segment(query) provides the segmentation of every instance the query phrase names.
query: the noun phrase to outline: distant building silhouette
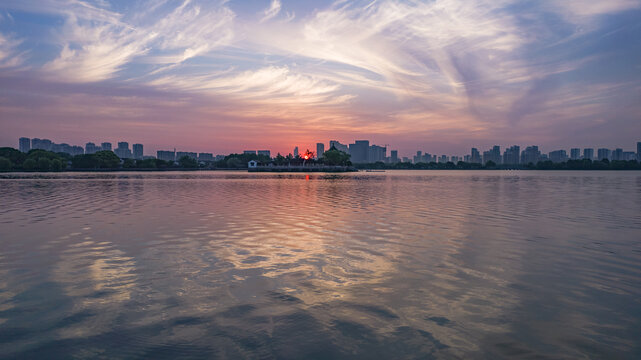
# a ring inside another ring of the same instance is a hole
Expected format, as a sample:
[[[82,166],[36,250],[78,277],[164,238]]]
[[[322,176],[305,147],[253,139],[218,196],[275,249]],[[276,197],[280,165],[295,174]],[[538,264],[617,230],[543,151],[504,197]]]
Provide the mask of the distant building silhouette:
[[[549,157],[548,155],[549,160],[555,163],[565,162],[569,159],[565,150],[557,150],[549,153]]]
[[[157,159],[167,161],[172,161],[172,162],[176,160],[176,154],[175,150],[173,151],[164,151],[160,150],[162,151],[157,151]]]
[[[198,156],[198,160],[200,161],[207,162],[211,162],[215,160],[215,159],[212,153],[199,153]]]
[[[573,160],[579,160],[581,157],[581,152],[580,148],[574,148],[570,149],[570,159]]]
[[[31,141],[30,139],[25,137],[21,137],[20,139],[19,137],[19,151],[26,153],[30,151],[31,149]]]
[[[267,156],[267,157],[271,158],[271,154],[270,150],[258,150],[257,153],[257,155]]]
[[[117,147],[114,151],[115,154],[122,159],[128,159],[133,158],[133,154],[129,148],[129,143],[127,142],[118,142],[118,146]]]
[[[102,143],[101,144],[101,150],[104,151],[112,151],[112,144],[109,142],[104,142]]]
[[[520,147],[517,145],[513,145],[505,150],[503,157],[503,163],[512,165],[521,163],[520,162]]]
[[[339,142],[335,140],[330,140],[329,145],[330,150],[333,147],[337,150],[347,153],[349,152],[348,145],[342,144]]]
[[[474,163],[478,163],[478,164],[482,163],[482,160],[479,152],[477,148],[471,148],[470,159],[469,157],[469,162]]]
[[[317,158],[321,158],[323,155],[325,151],[324,148],[324,143],[317,143],[316,146],[316,156]]]
[[[597,159],[601,161],[606,159],[609,160],[611,156],[611,152],[609,149],[605,148],[599,148],[597,151]]]
[[[483,153],[483,159],[482,163],[485,164],[490,161],[494,162],[496,164],[501,164],[501,159],[500,146],[496,145],[492,147],[492,149]]]
[[[396,150],[391,150],[390,161],[390,162],[395,163],[399,162],[398,153],[398,151]]]
[[[96,146],[95,143],[91,142],[89,142],[85,144],[85,154],[93,154],[101,150],[101,148]]]
[[[624,160],[623,151],[623,149],[619,148],[618,148],[611,152],[611,160]]]
[[[592,148],[584,148],[583,153],[583,159],[592,160],[594,159],[594,149]]]
[[[199,159],[198,158],[198,154],[195,152],[176,152],[176,160],[180,160],[182,157],[186,156],[195,160]]]
[[[257,151],[255,150],[245,150],[244,149],[243,154],[256,155],[257,153]]]
[[[297,145],[294,149],[294,153],[293,154],[294,158],[297,158],[299,155],[299,149]]]
[[[133,155],[134,159],[143,159],[143,145],[141,144],[134,144],[132,145]]]
[[[523,164],[527,164],[531,163],[535,164],[542,160],[542,156],[540,150],[539,152],[538,146],[528,146],[521,154],[521,163]]]
[[[371,163],[378,162],[384,162],[386,158],[386,147],[382,146],[375,145],[371,145],[368,149],[368,159],[367,161]]]

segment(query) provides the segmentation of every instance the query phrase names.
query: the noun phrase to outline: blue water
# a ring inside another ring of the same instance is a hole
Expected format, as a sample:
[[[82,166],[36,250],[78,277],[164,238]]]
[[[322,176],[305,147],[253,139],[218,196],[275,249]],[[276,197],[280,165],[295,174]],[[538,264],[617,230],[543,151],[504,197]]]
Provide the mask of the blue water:
[[[245,172],[0,174],[0,357],[56,359],[85,358],[227,358],[231,359],[348,358],[426,359],[479,358],[641,358],[641,172],[431,171],[388,171],[384,173],[316,174],[249,174]]]

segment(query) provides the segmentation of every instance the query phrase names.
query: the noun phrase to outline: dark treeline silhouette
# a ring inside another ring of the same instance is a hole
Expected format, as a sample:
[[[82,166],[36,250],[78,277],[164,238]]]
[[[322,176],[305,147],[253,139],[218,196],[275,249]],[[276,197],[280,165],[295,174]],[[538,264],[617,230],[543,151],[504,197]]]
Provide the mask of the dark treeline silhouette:
[[[320,159],[313,159],[313,153],[308,150],[305,154],[310,158],[306,159],[300,156],[295,157],[291,154],[284,156],[279,153],[274,159],[264,155],[250,154],[229,154],[222,160],[204,163],[190,157],[183,156],[176,162],[150,158],[138,160],[130,159],[121,159],[111,151],[99,151],[93,154],[87,154],[72,156],[65,153],[56,153],[44,150],[34,149],[26,153],[10,147],[2,147],[0,151],[0,171],[52,171],[75,170],[134,170],[138,169],[153,170],[206,169],[247,169],[249,161],[254,160],[261,165],[292,166],[317,166],[321,165],[336,166],[352,166],[349,154],[333,148],[325,152]],[[408,162],[386,163],[381,162],[354,164],[357,169],[393,169],[450,170],[472,170],[476,169],[497,170],[517,169],[524,170],[641,170],[641,163],[633,160],[627,161],[612,161],[606,160],[594,161],[586,160],[571,160],[559,163],[548,161],[534,163],[512,165],[502,164],[498,165],[491,161],[484,164],[461,162],[456,163],[450,162],[444,163],[428,162],[412,163]]]

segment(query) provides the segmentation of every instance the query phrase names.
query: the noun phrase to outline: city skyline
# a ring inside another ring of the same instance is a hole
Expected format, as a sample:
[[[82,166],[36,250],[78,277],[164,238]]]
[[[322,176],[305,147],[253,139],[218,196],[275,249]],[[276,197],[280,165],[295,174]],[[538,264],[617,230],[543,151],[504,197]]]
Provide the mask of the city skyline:
[[[641,141],[636,141],[636,148],[631,151],[626,151],[622,146],[612,149],[600,147],[593,147],[561,149],[545,152],[536,145],[524,146],[521,152],[521,145],[505,146],[502,153],[500,145],[495,145],[486,151],[472,146],[468,154],[432,154],[426,151],[418,150],[412,155],[407,156],[399,155],[398,150],[390,147],[371,144],[369,140],[356,140],[352,143],[344,144],[336,140],[329,140],[327,150],[334,149],[345,152],[351,155],[351,161],[355,163],[367,163],[382,162],[391,163],[400,162],[425,163],[434,162],[443,163],[464,161],[462,162],[484,164],[491,161],[497,164],[524,164],[550,160],[555,163],[581,159],[596,160],[632,160],[641,161]],[[236,154],[246,154],[261,155],[273,158],[278,155],[299,157],[299,147],[297,146],[289,153],[272,153],[270,149],[236,151],[225,154],[217,154],[210,152],[179,151],[175,148],[171,150],[157,150],[155,155],[144,155],[144,144],[136,143],[129,147],[129,142],[119,141],[113,151],[118,157],[134,159],[155,158],[162,160],[176,161],[185,156],[201,161],[214,161],[221,160],[225,155]],[[112,142],[103,142],[99,145],[93,142],[86,142],[85,147],[63,143],[56,143],[48,139],[20,137],[18,141],[18,149],[25,153],[32,149],[41,149],[56,152],[64,152],[72,155],[85,154],[90,154],[103,150],[112,151]],[[325,142],[316,142],[315,158],[320,158],[324,152]]]
[[[612,148],[636,142],[641,134],[640,72],[641,0],[539,2],[438,0],[432,2],[368,1],[304,2],[271,0],[257,1],[110,1],[10,0],[0,4],[0,126],[0,146],[14,146],[16,137],[37,137],[45,133],[61,142],[80,144],[96,134],[116,140],[124,134],[152,150],[191,147],[190,151],[232,152],[236,149],[266,149],[285,154],[304,143],[313,151],[317,139],[368,139],[375,144],[391,144],[404,155],[419,149],[441,154],[456,154],[469,147],[490,148],[499,139],[511,139],[501,146],[535,144],[550,151],[566,146]]]

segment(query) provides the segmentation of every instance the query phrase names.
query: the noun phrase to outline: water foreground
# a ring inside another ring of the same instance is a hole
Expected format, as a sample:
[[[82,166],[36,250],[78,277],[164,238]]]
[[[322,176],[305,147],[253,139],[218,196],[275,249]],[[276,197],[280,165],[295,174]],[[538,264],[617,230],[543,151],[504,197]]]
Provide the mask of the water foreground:
[[[310,174],[235,173],[124,173],[0,174],[0,357],[7,358],[360,358],[641,358],[641,174],[632,172],[440,171],[389,171],[382,173]]]

